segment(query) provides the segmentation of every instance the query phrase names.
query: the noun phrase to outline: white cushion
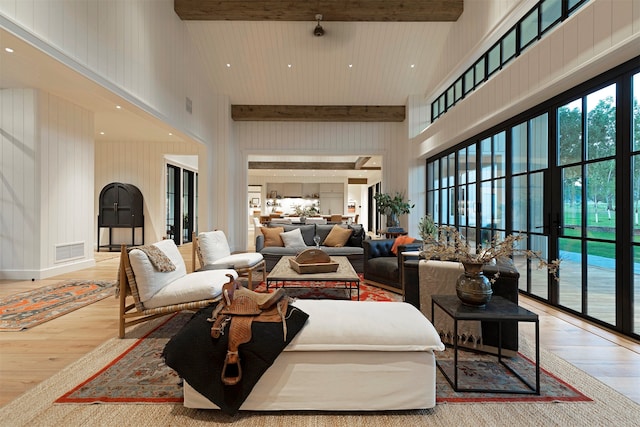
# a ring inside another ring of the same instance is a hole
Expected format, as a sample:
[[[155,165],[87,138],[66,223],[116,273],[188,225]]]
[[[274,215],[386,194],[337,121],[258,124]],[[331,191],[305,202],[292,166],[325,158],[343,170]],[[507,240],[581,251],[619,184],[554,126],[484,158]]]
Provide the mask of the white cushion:
[[[290,231],[279,233],[286,248],[287,247],[306,247],[306,243],[305,243],[300,229],[297,228]]]
[[[159,291],[150,299],[144,303],[145,308],[150,309],[164,306],[216,298],[221,294],[223,285],[229,281],[227,274],[232,274],[235,280],[239,276],[235,270],[227,269],[194,272],[186,275],[167,285]]]
[[[134,273],[140,299],[143,303],[153,297],[157,292],[168,284],[186,275],[186,267],[182,256],[174,241],[169,238],[153,244],[161,250],[171,261],[175,265],[176,269],[171,272],[160,272],[155,269],[146,254],[138,249],[131,250],[129,254],[130,263]]]
[[[298,299],[292,305],[307,313],[309,317],[304,327],[294,338],[284,351],[326,351],[330,350],[355,351],[417,351],[444,350],[444,345],[434,327],[424,315],[411,304],[403,302],[350,301],[346,300],[308,300]]]
[[[226,236],[222,230],[216,230],[218,231],[202,232],[198,234],[198,243],[203,259],[204,265],[212,264],[219,259],[229,256],[231,253],[229,245]]]
[[[259,262],[263,260],[263,256],[261,253],[253,252],[249,252],[247,253],[243,253],[233,254],[229,256],[222,258],[210,264],[215,265],[229,265],[230,268],[239,269],[252,267],[259,263]]]

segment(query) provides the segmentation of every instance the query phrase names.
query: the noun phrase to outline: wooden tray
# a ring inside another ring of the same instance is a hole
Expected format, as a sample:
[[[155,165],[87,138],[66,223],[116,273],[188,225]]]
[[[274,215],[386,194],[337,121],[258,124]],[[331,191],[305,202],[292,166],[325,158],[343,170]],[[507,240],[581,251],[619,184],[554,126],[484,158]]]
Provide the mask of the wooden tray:
[[[293,258],[289,259],[291,268],[299,274],[323,273],[336,272],[340,263],[335,262],[321,263],[299,263]]]

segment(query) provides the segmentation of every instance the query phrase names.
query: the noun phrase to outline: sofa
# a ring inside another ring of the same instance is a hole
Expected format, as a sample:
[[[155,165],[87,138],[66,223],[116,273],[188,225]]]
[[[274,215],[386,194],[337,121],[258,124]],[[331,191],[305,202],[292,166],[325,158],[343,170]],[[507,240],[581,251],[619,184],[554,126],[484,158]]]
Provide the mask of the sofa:
[[[404,290],[401,280],[401,257],[397,255],[406,251],[417,251],[422,249],[422,241],[417,240],[411,243],[399,244],[396,253],[391,252],[396,241],[395,237],[390,239],[370,240],[363,241],[364,257],[363,272],[365,281],[374,282],[374,284],[397,293],[403,294]]]
[[[261,253],[266,264],[266,270],[271,271],[282,256],[294,256],[304,250],[315,246],[314,235],[320,238],[320,248],[330,256],[346,256],[357,273],[363,273],[364,245],[366,234],[361,224],[299,224],[280,224],[280,225],[260,228],[261,232],[256,234],[256,252]],[[351,232],[343,246],[327,246],[327,240],[334,227],[338,227],[348,233],[347,229]],[[281,233],[292,232],[299,229],[302,238],[287,245],[284,241],[270,243],[269,239],[265,239],[265,235],[272,237]]]

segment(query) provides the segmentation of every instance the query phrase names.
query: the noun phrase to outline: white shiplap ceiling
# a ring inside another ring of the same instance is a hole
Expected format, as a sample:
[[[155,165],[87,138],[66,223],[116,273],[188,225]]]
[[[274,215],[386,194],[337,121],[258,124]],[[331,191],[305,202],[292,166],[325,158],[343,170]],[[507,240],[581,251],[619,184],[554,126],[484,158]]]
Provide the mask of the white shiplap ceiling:
[[[423,95],[432,84],[432,73],[452,23],[346,22],[324,22],[325,35],[317,38],[313,34],[315,22],[229,21],[185,21],[192,40],[200,53],[212,85],[218,92],[229,95],[232,104],[287,105],[405,105],[408,95]]]
[[[249,21],[185,21],[192,42],[197,48],[210,81],[212,92],[229,96],[232,104],[321,105],[405,105],[408,95],[424,95],[433,84],[433,71],[452,23],[440,22],[323,22],[324,37],[315,37],[312,32],[317,22]],[[0,87],[30,87],[39,88],[67,99],[93,111],[95,115],[96,140],[171,140],[177,137],[168,135],[172,130],[144,112],[128,106],[118,111],[114,110],[118,97],[86,79],[4,30],[0,30],[0,48],[11,45],[17,48],[9,63],[5,52],[1,51]]]

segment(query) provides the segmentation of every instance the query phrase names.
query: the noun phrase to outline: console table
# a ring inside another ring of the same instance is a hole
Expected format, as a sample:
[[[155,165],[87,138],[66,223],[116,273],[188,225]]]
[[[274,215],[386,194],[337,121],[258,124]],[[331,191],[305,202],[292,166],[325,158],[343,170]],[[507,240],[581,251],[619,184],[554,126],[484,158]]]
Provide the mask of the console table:
[[[458,371],[458,341],[454,339],[454,350],[453,381],[440,364],[436,362],[440,370],[449,383],[456,392],[464,391],[475,392],[497,393],[540,394],[539,335],[539,322],[538,315],[502,297],[495,296],[482,308],[464,305],[455,295],[433,295],[431,307],[432,319],[434,324],[435,306],[439,307],[454,320],[454,336],[458,336],[458,321],[465,320],[477,320],[485,322],[497,322],[499,332],[497,337],[501,337],[502,321],[535,322],[535,386],[525,379],[503,360],[502,353],[502,340],[498,338],[498,348],[497,361],[517,377],[530,390],[505,390],[469,388],[460,387]]]

